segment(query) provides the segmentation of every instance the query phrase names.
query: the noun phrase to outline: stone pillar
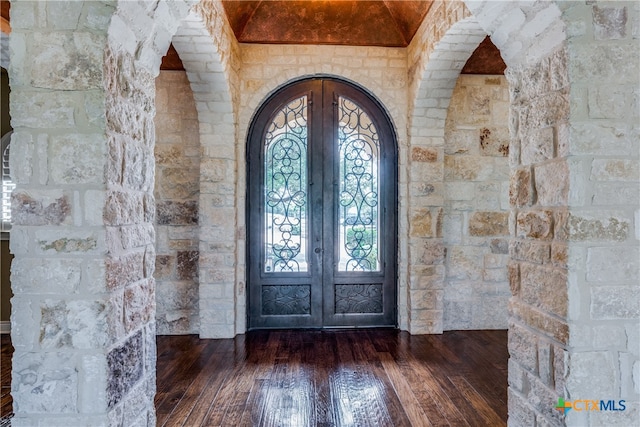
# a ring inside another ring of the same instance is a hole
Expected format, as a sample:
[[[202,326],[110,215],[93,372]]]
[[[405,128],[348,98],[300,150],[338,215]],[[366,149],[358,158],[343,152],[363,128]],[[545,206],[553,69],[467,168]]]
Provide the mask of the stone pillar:
[[[153,259],[153,155],[153,81],[131,67],[126,59],[105,51],[108,27],[116,2],[12,2],[11,68],[11,104],[14,133],[11,152],[17,186],[13,197],[11,249],[16,256],[13,264],[12,337],[14,348],[12,382],[15,415],[11,425],[154,425],[153,396],[155,392],[155,349]]]
[[[507,71],[511,94],[510,130],[512,137],[510,152],[511,178],[510,190],[511,220],[510,262],[508,269],[511,291],[509,331],[509,424],[514,426],[543,424],[558,425],[562,423],[563,414],[554,408],[559,396],[563,396],[567,371],[565,365],[568,344],[567,237],[565,225],[569,192],[569,176],[567,160],[569,106],[566,50],[560,48],[534,65],[510,67]]]

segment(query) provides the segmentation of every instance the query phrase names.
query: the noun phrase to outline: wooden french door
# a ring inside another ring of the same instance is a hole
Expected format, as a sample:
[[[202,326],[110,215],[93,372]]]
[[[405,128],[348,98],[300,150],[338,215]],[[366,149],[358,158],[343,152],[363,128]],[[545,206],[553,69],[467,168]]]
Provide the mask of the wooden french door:
[[[278,91],[263,104],[253,120],[248,139],[247,210],[248,328],[302,328],[388,326],[396,326],[396,245],[397,155],[395,135],[389,119],[377,102],[356,86],[335,79],[315,78],[294,83]]]

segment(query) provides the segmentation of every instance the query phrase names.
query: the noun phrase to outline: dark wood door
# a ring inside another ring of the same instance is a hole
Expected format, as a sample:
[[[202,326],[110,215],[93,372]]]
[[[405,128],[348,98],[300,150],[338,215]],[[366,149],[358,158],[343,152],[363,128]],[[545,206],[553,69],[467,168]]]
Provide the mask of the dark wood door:
[[[396,326],[396,236],[397,162],[395,134],[388,118],[379,104],[361,89],[343,81],[319,78],[300,81],[283,88],[268,99],[255,115],[248,137],[247,247],[249,328],[308,328],[374,326]]]

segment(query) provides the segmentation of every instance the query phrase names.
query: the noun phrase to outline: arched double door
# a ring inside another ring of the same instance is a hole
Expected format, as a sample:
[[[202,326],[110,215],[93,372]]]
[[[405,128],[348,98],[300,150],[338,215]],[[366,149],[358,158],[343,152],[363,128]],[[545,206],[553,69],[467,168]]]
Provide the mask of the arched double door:
[[[252,123],[248,139],[247,210],[248,328],[299,328],[396,326],[396,250],[397,152],[395,136],[389,119],[381,107],[373,98],[356,86],[336,79],[314,78],[293,83],[276,92],[261,106]]]

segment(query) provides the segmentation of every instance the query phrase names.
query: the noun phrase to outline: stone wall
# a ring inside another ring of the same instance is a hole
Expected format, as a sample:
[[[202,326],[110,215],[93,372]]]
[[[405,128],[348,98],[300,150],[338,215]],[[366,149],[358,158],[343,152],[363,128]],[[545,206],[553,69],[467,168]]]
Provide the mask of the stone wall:
[[[154,192],[156,204],[156,268],[155,272],[157,303],[156,317],[158,334],[199,334],[198,291],[199,232],[198,225],[198,208],[200,173],[200,145],[198,115],[186,71],[161,71],[156,79],[155,154],[155,185]]]
[[[445,126],[444,163],[444,202],[441,233],[446,251],[445,268],[443,330],[475,329],[507,329],[507,310],[510,291],[507,279],[508,244],[509,238],[508,220],[509,202],[508,198],[509,174],[508,158],[510,141],[508,123],[509,94],[507,82],[503,75],[491,76],[460,75],[452,95]],[[415,221],[411,223],[412,236],[420,234],[420,222]]]
[[[568,412],[566,420],[567,425],[584,426],[629,426],[640,420],[640,213],[640,147],[640,5],[636,2],[586,2],[564,5],[563,15],[568,22],[568,79],[570,83],[570,125],[563,132],[569,140],[561,149],[567,160],[569,188],[568,199],[569,211],[562,225],[568,241],[568,287],[569,353],[566,362],[569,375],[566,382],[566,395],[572,399],[587,398],[626,401],[626,411]],[[558,198],[552,187],[536,182],[538,194],[542,192],[548,205]],[[543,179],[556,171],[550,166],[542,170]]]

